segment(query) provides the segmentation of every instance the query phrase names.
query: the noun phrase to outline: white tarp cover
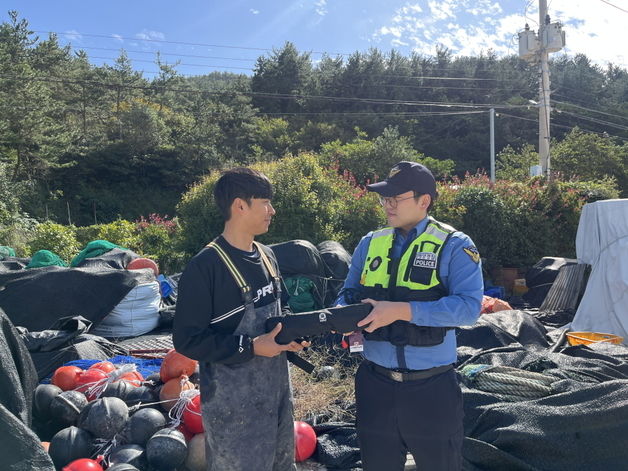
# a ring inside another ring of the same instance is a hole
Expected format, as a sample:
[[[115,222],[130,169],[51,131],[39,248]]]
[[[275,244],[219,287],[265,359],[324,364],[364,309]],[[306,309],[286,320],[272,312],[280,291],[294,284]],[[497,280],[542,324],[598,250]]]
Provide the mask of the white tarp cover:
[[[624,338],[624,343],[628,344],[628,199],[616,199],[595,202],[584,206],[580,218],[576,239],[577,258],[580,262],[590,264],[592,268],[586,289],[571,326],[572,331],[589,331],[616,334]]]
[[[97,325],[88,332],[91,334],[106,337],[133,337],[141,335],[155,329],[159,322],[159,310],[161,298],[159,284],[156,280],[151,282],[140,284],[133,288],[111,312]]]

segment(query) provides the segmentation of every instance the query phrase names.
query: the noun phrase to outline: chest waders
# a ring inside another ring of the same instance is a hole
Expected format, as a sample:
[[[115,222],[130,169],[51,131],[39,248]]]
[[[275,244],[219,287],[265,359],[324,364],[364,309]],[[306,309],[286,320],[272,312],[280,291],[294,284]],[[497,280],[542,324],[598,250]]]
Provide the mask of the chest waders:
[[[271,358],[256,356],[248,362],[230,365],[202,362],[200,371],[202,408],[202,417],[206,435],[207,471],[294,471],[294,450],[293,411],[288,368],[285,352],[279,355]],[[276,302],[255,309],[253,292],[225,251],[213,241],[207,246],[215,249],[241,290],[245,308],[243,317],[233,335],[247,335],[252,338],[265,333],[264,324],[267,318],[280,315],[280,281],[272,264],[260,246],[254,242],[264,266],[273,280]]]
[[[455,231],[452,227],[437,221],[430,217],[425,231],[409,243],[399,258],[395,260],[392,255],[395,236],[394,228],[386,228],[373,232],[360,281],[361,286],[360,295],[364,298],[368,297],[375,300],[401,301],[405,302],[416,301],[435,301],[448,294],[443,285],[438,272],[441,261],[442,249]],[[365,338],[369,340],[388,341],[396,347],[396,356],[400,368],[406,368],[405,353],[404,346],[427,347],[443,343],[446,333],[453,328],[443,327],[419,326],[406,321],[396,321],[377,330],[377,335],[366,333]]]

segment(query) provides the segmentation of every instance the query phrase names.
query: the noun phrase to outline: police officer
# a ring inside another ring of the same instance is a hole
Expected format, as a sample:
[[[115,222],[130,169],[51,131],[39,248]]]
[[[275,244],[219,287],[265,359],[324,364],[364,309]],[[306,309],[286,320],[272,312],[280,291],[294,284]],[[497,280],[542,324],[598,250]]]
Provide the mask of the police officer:
[[[349,273],[336,303],[343,305],[359,301],[371,303],[374,310],[357,325],[364,328],[363,361],[357,371],[355,380],[358,434],[364,471],[403,470],[408,452],[412,454],[419,470],[461,470],[462,463],[463,419],[462,396],[453,365],[456,361],[455,326],[472,325],[479,317],[483,288],[479,253],[468,236],[427,216],[437,196],[435,179],[429,169],[419,163],[404,161],[394,166],[386,180],[366,186],[368,190],[378,193],[390,227],[371,232],[362,238],[353,255]],[[379,336],[370,336],[376,329]]]

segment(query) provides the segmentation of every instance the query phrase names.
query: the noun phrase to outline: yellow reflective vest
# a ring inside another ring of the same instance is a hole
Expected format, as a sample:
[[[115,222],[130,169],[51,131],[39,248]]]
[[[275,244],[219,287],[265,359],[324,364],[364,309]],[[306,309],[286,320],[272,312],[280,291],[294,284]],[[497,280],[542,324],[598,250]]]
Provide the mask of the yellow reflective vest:
[[[412,241],[397,260],[393,260],[392,251],[395,234],[394,228],[386,228],[373,232],[360,280],[360,297],[378,300],[401,301],[435,301],[448,294],[439,277],[439,269],[442,250],[455,229],[430,217],[426,230]],[[366,338],[374,340],[385,340],[397,345],[431,346],[442,343],[445,333],[451,328],[418,326],[406,321],[396,321],[388,326],[378,329],[375,336],[367,333]]]

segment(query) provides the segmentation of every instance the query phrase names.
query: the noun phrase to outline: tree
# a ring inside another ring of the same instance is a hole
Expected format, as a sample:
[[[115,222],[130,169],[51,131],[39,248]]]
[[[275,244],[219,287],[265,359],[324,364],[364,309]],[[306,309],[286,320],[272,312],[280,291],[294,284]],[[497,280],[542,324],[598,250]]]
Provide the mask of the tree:
[[[27,180],[31,181],[45,177],[48,171],[68,145],[67,128],[63,126],[63,105],[56,98],[48,81],[53,82],[59,78],[48,79],[51,71],[47,69],[58,63],[56,57],[45,62],[42,58],[42,50],[54,50],[55,44],[54,37],[49,44],[42,43],[41,49],[33,47],[39,39],[29,30],[27,20],[19,20],[17,11],[9,12],[10,22],[0,24],[0,134],[4,159],[13,165],[12,177],[14,181]]]
[[[496,178],[500,179],[521,180],[526,180],[530,174],[530,167],[537,164],[539,159],[538,154],[531,144],[526,144],[517,151],[509,145],[504,148],[497,156],[496,163]]]
[[[581,180],[593,181],[611,177],[616,179],[621,192],[624,196],[628,195],[628,146],[615,144],[610,137],[584,132],[575,127],[561,142],[555,142],[552,148],[552,166],[554,171],[560,172],[568,177],[576,177]]]
[[[340,172],[347,170],[353,174],[360,185],[384,179],[395,164],[401,161],[416,161],[422,163],[432,170],[436,178],[441,178],[453,172],[454,163],[450,160],[439,160],[428,157],[418,152],[412,147],[408,138],[401,136],[396,128],[386,128],[382,134],[372,141],[367,140],[365,134],[360,134],[351,142],[343,144],[339,140],[322,145],[321,158],[326,165],[338,165]]]
[[[312,67],[309,53],[300,54],[292,42],[286,42],[282,49],[273,51],[270,57],[263,56],[258,58],[251,83],[252,90],[255,94],[253,101],[254,106],[258,107],[266,113],[278,112],[283,113],[298,111],[304,99],[292,98],[288,96],[305,94],[311,79]],[[279,99],[273,98],[265,98],[264,94],[282,95],[286,98]]]

